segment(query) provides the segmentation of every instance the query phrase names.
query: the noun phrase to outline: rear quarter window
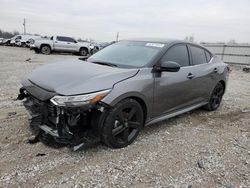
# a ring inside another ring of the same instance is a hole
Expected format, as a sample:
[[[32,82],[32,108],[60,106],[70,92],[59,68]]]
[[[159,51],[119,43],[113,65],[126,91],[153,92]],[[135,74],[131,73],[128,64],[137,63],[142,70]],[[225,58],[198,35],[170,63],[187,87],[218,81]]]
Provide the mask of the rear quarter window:
[[[210,61],[212,57],[211,53],[209,53],[209,52],[205,50],[206,58],[208,63]]]
[[[194,46],[190,46],[191,53],[192,55],[193,65],[196,65],[203,64],[207,63],[207,58],[205,52],[205,50],[199,47]]]

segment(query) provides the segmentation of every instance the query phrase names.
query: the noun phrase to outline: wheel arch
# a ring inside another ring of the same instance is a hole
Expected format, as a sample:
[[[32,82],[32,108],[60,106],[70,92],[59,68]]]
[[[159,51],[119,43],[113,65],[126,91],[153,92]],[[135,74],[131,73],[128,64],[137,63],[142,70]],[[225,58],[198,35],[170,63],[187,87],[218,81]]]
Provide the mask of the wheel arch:
[[[218,81],[223,85],[224,89],[224,93],[225,92],[226,84],[227,83],[223,80]]]
[[[86,49],[88,54],[90,53],[89,49],[87,47],[83,46],[79,48],[79,53],[81,50],[82,49]]]
[[[132,96],[124,99],[130,99],[128,98],[133,99],[138,102],[141,106],[143,110],[144,119],[144,123],[145,123],[147,116],[148,111],[147,110],[147,106],[144,100],[139,97],[135,96]]]
[[[123,100],[131,98],[132,99],[136,100],[141,106],[143,110],[144,116],[144,120],[146,120],[148,116],[149,114],[150,116],[150,106],[147,102],[146,98],[143,94],[136,92],[129,92],[124,94],[123,94],[111,101],[107,101],[106,102],[105,97],[103,102],[107,104],[112,107],[114,106],[119,102]]]
[[[142,94],[135,92],[131,92],[129,93],[123,94],[111,101],[107,100],[102,100],[103,105],[105,108],[105,109],[102,113],[98,112],[98,114],[100,115],[96,116],[97,122],[98,120],[97,126],[95,129],[95,130],[99,136],[102,132],[103,124],[106,118],[109,113],[110,108],[114,107],[116,104],[126,99],[133,99],[137,101],[142,107],[144,115],[144,126],[148,115],[150,112],[149,104],[147,104],[145,96],[142,95]]]
[[[40,51],[43,46],[47,46],[51,49],[49,50],[52,50],[52,48],[49,44],[43,43],[41,44],[39,50],[40,48]]]

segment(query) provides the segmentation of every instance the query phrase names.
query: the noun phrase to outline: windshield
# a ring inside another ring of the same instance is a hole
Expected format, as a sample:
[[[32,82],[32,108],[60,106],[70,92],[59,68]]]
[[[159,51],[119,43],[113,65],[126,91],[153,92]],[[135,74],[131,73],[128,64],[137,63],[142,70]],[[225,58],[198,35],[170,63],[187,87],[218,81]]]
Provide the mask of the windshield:
[[[143,42],[131,41],[122,41],[117,43],[116,43],[107,47],[96,53],[89,58],[88,57],[88,61],[93,62],[98,62],[111,64],[115,65],[119,67],[142,67],[148,64],[164,46],[164,44],[154,43]]]

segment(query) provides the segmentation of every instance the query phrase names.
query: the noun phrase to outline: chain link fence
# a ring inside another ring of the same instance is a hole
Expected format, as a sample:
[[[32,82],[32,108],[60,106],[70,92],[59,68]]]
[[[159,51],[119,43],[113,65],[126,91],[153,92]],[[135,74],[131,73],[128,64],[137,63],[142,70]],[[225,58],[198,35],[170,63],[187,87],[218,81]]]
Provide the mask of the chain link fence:
[[[205,47],[213,53],[219,56],[225,62],[229,64],[248,65],[250,65],[250,45],[233,45],[215,44],[203,44],[204,48]]]

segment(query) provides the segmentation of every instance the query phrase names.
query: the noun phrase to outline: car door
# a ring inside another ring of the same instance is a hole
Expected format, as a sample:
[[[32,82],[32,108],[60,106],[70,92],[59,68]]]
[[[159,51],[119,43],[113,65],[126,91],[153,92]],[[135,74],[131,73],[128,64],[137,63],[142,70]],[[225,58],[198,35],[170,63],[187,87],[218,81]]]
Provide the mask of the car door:
[[[69,51],[74,52],[78,51],[77,46],[77,41],[76,43],[75,39],[68,37],[66,37],[67,43],[67,47]]]
[[[71,47],[72,49],[71,43],[70,43],[68,38],[70,37],[58,36],[57,36],[55,41],[54,42],[54,46],[56,51],[61,51],[70,52],[72,51]]]
[[[181,67],[178,72],[168,72],[154,73],[154,103],[153,108],[154,112],[154,116],[158,116],[165,113],[169,113],[182,108],[191,104],[194,102],[194,96],[193,92],[195,92],[195,86],[193,83],[193,71],[190,65],[190,55],[186,44],[177,44],[168,49],[164,56],[161,59],[159,63],[166,61],[173,61],[179,63]]]
[[[65,51],[66,46],[66,42],[64,37],[60,36],[58,36],[54,38],[54,49],[57,51]]]
[[[209,96],[214,84],[215,77],[217,73],[217,69],[214,63],[210,62],[211,58],[211,54],[205,49],[198,46],[189,44],[188,46],[191,56],[192,61],[191,62],[192,72],[194,76],[193,81],[194,87],[195,85],[195,90],[194,94],[197,95],[194,97],[198,100],[203,101],[207,100],[208,96]]]

